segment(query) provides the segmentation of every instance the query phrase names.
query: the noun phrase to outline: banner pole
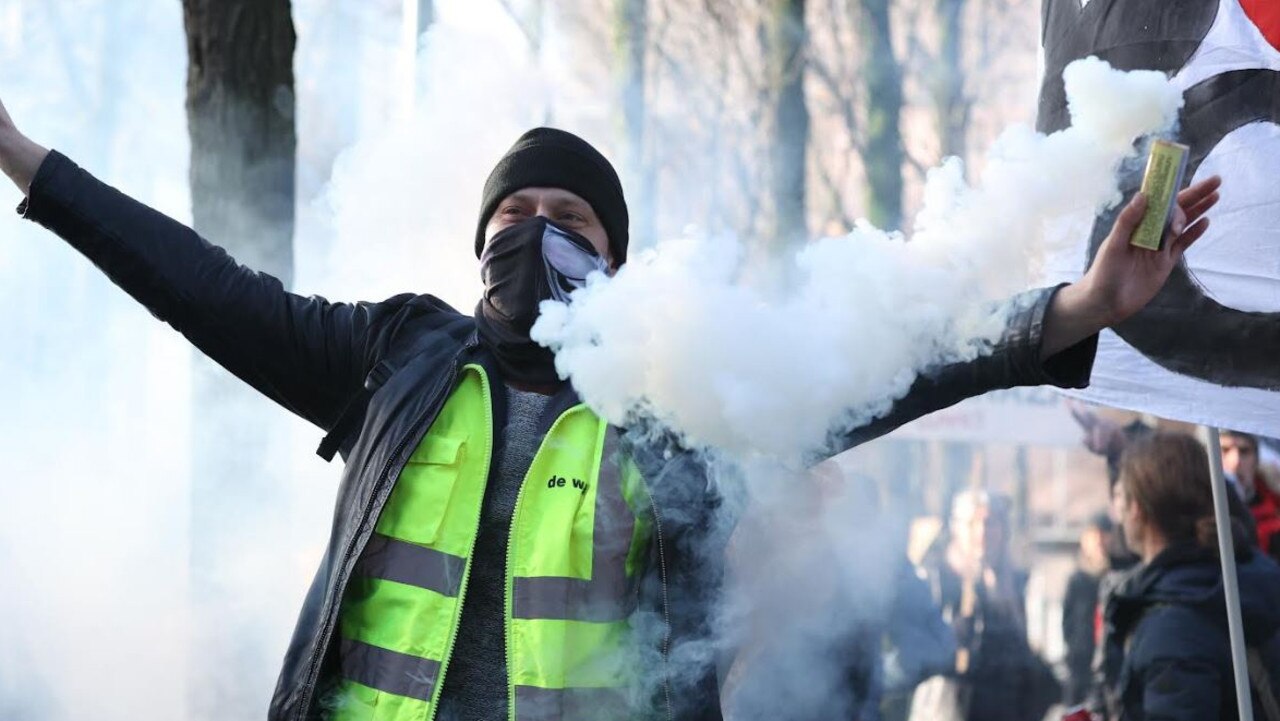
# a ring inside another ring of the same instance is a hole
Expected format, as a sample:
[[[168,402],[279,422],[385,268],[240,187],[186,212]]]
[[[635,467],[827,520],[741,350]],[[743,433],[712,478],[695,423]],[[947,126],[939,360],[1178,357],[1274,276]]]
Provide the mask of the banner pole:
[[[1244,640],[1241,606],[1230,518],[1226,493],[1232,492],[1226,485],[1225,475],[1223,471],[1219,429],[1207,426],[1204,430],[1207,441],[1210,468],[1215,520],[1225,596],[1234,680],[1240,721],[1253,721],[1254,717],[1248,675],[1247,651]]]

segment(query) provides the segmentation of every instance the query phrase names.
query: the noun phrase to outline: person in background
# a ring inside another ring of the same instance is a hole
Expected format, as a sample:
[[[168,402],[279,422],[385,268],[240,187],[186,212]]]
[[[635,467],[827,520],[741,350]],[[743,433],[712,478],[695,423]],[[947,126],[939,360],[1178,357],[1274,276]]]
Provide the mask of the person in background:
[[[1081,534],[1077,568],[1068,581],[1063,602],[1062,630],[1066,648],[1068,679],[1063,699],[1069,707],[1084,702],[1093,683],[1092,666],[1100,628],[1099,613],[1100,581],[1111,568],[1108,550],[1115,526],[1107,513],[1101,513],[1094,517]]]
[[[953,666],[957,651],[956,638],[933,597],[924,578],[905,558],[896,580],[897,591],[884,636],[879,645],[883,652],[881,663],[879,708],[881,721],[904,721],[910,712],[912,697],[917,686],[928,678],[949,672]]]
[[[860,700],[849,721],[905,721],[911,710],[911,703],[916,687],[930,677],[951,672],[958,649],[955,635],[934,598],[923,574],[919,572],[907,552],[906,529],[893,520],[877,522],[876,518],[893,519],[898,515],[890,496],[879,489],[871,478],[862,477],[856,485],[862,489],[860,499],[867,517],[850,516],[850,520],[870,528],[882,526],[884,539],[879,551],[890,558],[896,557],[891,578],[867,578],[872,583],[890,582],[893,590],[890,602],[881,617],[865,621],[847,646],[849,687]],[[859,600],[846,594],[845,604],[858,604]]]
[[[889,481],[853,472],[830,460],[809,469],[810,484],[799,484],[787,493],[794,505],[785,513],[748,513],[736,528],[729,549],[730,577],[740,597],[755,599],[738,611],[746,614],[745,635],[733,646],[737,657],[728,660],[722,692],[727,718],[784,718],[790,721],[904,721],[914,689],[922,680],[952,669],[956,653],[955,637],[907,553],[907,531],[897,501],[884,487]],[[830,535],[831,524],[860,529],[857,539]]]
[[[1011,505],[1007,497],[980,490],[968,490],[955,495],[948,529],[950,538],[944,550],[929,553],[921,566],[934,598],[956,635],[957,647],[953,677],[936,677],[921,685],[912,706],[912,720],[1019,721],[1042,718],[1050,706],[1058,700],[1060,691],[1046,664],[1036,656],[1027,642],[1024,591],[1026,575],[1014,568],[1009,550]]]
[[[1237,431],[1223,430],[1220,435],[1223,469],[1234,481],[1234,486],[1249,510],[1256,525],[1256,535],[1258,546],[1274,558],[1280,557],[1280,494],[1277,490],[1280,485],[1280,479],[1273,478],[1261,465],[1258,439],[1253,435]]]
[[[1084,432],[1083,443],[1088,450],[1104,457],[1107,463],[1111,496],[1114,500],[1119,473],[1120,462],[1126,448],[1136,440],[1148,437],[1157,430],[1141,420],[1135,420],[1123,425],[1101,416],[1084,404],[1072,403],[1071,413]],[[1122,571],[1136,565],[1137,556],[1124,546],[1123,534],[1113,534],[1108,552],[1111,557],[1111,565],[1114,570]],[[1228,497],[1229,510],[1234,519],[1242,523],[1252,536],[1256,535],[1254,516],[1242,500],[1243,493]],[[1234,482],[1234,465],[1229,465],[1225,446],[1228,435],[1245,436],[1253,439],[1254,469],[1258,468],[1257,438],[1232,431],[1222,431],[1224,469]]]
[[[1072,415],[1084,433],[1083,443],[1088,450],[1106,459],[1109,488],[1109,498],[1114,498],[1116,484],[1118,480],[1120,460],[1124,450],[1132,441],[1150,435],[1155,429],[1140,420],[1135,420],[1123,425],[1100,415],[1090,407],[1083,404],[1073,403],[1070,407]],[[1110,569],[1114,572],[1122,572],[1137,565],[1137,556],[1125,546],[1123,534],[1110,534],[1107,549]],[[1118,522],[1118,518],[1113,515],[1112,520]]]
[[[1129,447],[1154,435],[1158,430],[1138,419],[1123,425],[1098,414],[1091,407],[1081,404],[1072,404],[1071,413],[1086,435],[1083,440],[1085,447],[1106,459],[1111,502],[1111,518],[1116,524],[1122,521],[1121,495],[1119,481],[1122,458]],[[1096,647],[1093,662],[1093,680],[1083,704],[1093,713],[1106,716],[1107,707],[1106,690],[1118,683],[1123,662],[1123,650],[1100,642]],[[1140,570],[1140,556],[1127,545],[1124,533],[1112,533],[1107,550],[1111,569],[1100,578],[1099,607],[1105,609],[1118,588]],[[1234,521],[1246,529],[1245,539],[1250,545],[1256,541],[1254,518],[1237,493],[1228,494],[1229,511]]]
[[[1104,644],[1122,657],[1121,668],[1106,692],[1108,718],[1123,721],[1212,721],[1237,718],[1221,571],[1217,552],[1211,484],[1206,451],[1194,438],[1184,434],[1157,432],[1130,444],[1122,457],[1117,503],[1126,544],[1138,554],[1142,564],[1114,593],[1106,605]],[[1274,690],[1280,687],[1280,567],[1253,547],[1242,524],[1233,522],[1245,640],[1249,648],[1253,699],[1258,719],[1280,720]]]

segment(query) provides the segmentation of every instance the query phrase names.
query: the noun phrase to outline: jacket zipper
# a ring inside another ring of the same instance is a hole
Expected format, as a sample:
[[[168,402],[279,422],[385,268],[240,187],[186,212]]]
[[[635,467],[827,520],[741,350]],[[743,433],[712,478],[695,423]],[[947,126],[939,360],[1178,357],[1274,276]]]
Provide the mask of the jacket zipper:
[[[512,514],[505,564],[504,615],[504,638],[507,672],[508,696],[508,721],[516,721],[514,671],[512,646],[513,582],[512,560],[514,555],[514,541],[524,490],[532,470],[533,461],[520,484]],[[584,404],[578,404],[561,414],[553,423],[545,434],[534,457],[534,462],[563,419],[580,409]]]
[[[663,665],[663,689],[666,708],[666,714],[668,721],[674,721],[674,715],[671,697],[668,662],[671,636],[671,626],[668,597],[668,580],[661,526],[661,521],[656,502],[650,492],[649,497],[654,517],[655,538],[657,546],[659,564],[661,592],[664,624],[664,632],[661,650]]]
[[[437,677],[427,720],[432,721],[436,718],[438,711],[438,703],[459,630],[475,546],[478,536],[481,519],[478,511],[467,555],[467,560],[464,570],[457,601],[457,608],[452,624],[449,639],[442,659],[440,672]],[[489,432],[489,442],[484,450],[485,464],[483,477],[487,488],[492,461],[494,431],[491,389],[487,375],[481,371],[482,384]]]
[[[339,570],[341,577],[333,589],[346,588],[349,572],[345,569],[353,554],[356,543],[369,519],[375,500],[390,477],[393,469],[409,443],[426,431],[425,425],[437,415],[442,405],[438,403],[440,397],[456,380],[458,373],[456,356],[451,363],[450,371],[432,391],[432,399],[424,412],[398,444],[383,469],[363,510],[357,532],[345,546]],[[310,662],[302,700],[295,718],[299,721],[304,721],[310,710],[318,680],[319,668],[330,642],[336,615],[334,611],[335,603],[341,600],[331,596],[325,606],[325,617],[320,634],[320,640]],[[475,346],[477,342],[474,336],[462,347],[459,357]]]

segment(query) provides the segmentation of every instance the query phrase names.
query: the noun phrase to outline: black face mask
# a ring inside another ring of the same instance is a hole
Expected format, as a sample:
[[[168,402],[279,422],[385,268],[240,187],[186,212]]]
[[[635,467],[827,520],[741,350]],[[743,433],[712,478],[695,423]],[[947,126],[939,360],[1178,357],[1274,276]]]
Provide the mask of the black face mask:
[[[594,271],[608,272],[608,264],[583,236],[561,228],[540,215],[500,231],[486,244],[481,257],[481,274],[485,289],[475,314],[481,340],[497,355],[501,371],[506,377],[520,382],[542,385],[558,383],[552,352],[529,339],[529,332],[538,315],[540,303],[547,300],[567,301],[571,292],[585,285],[587,275]]]

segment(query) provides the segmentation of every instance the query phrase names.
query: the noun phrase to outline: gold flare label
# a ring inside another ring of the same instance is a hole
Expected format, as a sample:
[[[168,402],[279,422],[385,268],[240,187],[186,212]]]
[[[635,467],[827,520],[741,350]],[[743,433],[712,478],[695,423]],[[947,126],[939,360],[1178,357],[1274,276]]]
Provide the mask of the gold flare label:
[[[1147,208],[1141,221],[1130,241],[1132,245],[1152,250],[1160,250],[1165,232],[1173,216],[1177,193],[1181,188],[1188,158],[1189,146],[1163,140],[1155,140],[1152,144],[1140,191],[1147,197]]]

